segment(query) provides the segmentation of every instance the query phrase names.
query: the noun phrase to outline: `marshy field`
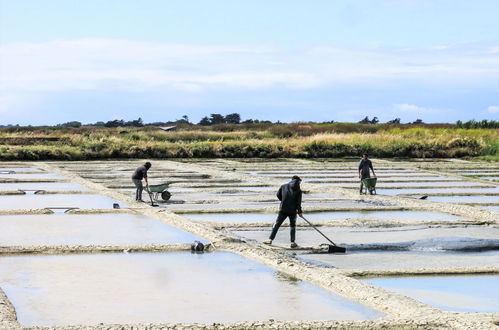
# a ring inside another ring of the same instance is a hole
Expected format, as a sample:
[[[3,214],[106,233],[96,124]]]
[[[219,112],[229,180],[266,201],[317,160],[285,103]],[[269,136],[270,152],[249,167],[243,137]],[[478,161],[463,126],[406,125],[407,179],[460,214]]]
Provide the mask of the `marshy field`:
[[[404,126],[344,124],[280,125],[252,127],[224,125],[217,127],[178,127],[176,131],[164,131],[157,127],[1,128],[0,134],[0,329],[83,329],[88,330],[143,329],[496,329],[499,322],[499,196],[498,129],[459,129],[449,125]],[[303,220],[297,221],[297,248],[289,249],[289,228],[286,220],[271,247],[261,243],[268,238],[279,207],[276,190],[294,175],[302,176],[304,216],[338,245],[346,248],[346,254],[327,253],[327,241]],[[145,203],[134,201],[135,189],[130,177],[136,167],[150,160],[149,181],[152,185],[167,183],[171,199]],[[360,195],[357,167],[360,153],[369,151],[378,179],[375,195]],[[205,244],[205,252],[191,252],[191,243],[197,240]]]
[[[224,124],[209,126],[180,124],[175,131],[164,131],[157,126],[135,127],[94,127],[90,126],[75,128],[51,127],[8,127],[0,128],[0,160],[77,160],[119,158],[267,158],[282,157],[305,158],[340,157],[357,157],[366,151],[374,157],[397,158],[464,158],[479,157],[486,160],[499,160],[499,129],[463,129],[450,124],[379,124],[331,123],[329,124]]]

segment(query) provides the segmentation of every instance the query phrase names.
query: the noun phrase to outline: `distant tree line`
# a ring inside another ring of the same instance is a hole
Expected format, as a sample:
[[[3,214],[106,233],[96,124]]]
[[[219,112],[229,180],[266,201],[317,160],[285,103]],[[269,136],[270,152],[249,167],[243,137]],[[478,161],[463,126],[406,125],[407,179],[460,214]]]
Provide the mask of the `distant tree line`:
[[[105,122],[99,121],[95,123],[91,123],[84,125],[82,125],[82,123],[78,121],[72,121],[56,125],[58,127],[69,127],[78,128],[82,126],[87,126],[110,127],[141,127],[145,125],[140,117],[136,120],[129,121],[119,120],[113,120]]]
[[[207,126],[223,124],[283,124],[279,121],[274,122],[267,120],[249,119],[242,121],[239,113],[233,113],[225,115],[214,113],[209,116],[205,116],[196,124],[192,123],[187,115],[183,115],[182,118],[174,121],[145,123],[140,116],[138,119],[129,121],[115,119],[106,122],[100,121],[93,123],[83,124],[78,121],[71,121],[55,125],[57,127],[69,127],[78,128],[82,126],[115,127],[131,127],[154,126],[178,124],[194,125]],[[499,121],[491,120],[483,120],[479,121],[471,120],[463,122],[459,119],[456,123],[456,128],[473,129],[495,129],[499,128]],[[364,124],[374,125],[380,123],[378,117],[373,117],[371,120],[367,115],[357,123]],[[385,122],[388,124],[402,124],[400,118],[396,118]],[[423,119],[418,119],[412,122],[406,124],[424,124]],[[0,127],[18,127],[21,125],[0,125]],[[322,122],[322,124],[335,123],[334,120]],[[316,122],[307,122],[313,124]],[[31,125],[26,126],[31,128]]]
[[[499,121],[489,120],[491,121],[485,120],[478,121],[472,120],[465,122],[458,120],[456,123],[457,128],[470,129],[495,129],[499,128]]]

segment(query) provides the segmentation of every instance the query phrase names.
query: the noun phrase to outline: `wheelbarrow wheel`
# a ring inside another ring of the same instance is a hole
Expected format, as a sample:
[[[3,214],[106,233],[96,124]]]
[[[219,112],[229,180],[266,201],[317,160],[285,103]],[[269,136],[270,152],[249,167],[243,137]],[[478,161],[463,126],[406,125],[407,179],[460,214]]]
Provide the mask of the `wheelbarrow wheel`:
[[[165,190],[165,192],[164,190],[161,194],[161,196],[164,201],[168,201],[171,197],[171,193],[169,193],[169,192]]]

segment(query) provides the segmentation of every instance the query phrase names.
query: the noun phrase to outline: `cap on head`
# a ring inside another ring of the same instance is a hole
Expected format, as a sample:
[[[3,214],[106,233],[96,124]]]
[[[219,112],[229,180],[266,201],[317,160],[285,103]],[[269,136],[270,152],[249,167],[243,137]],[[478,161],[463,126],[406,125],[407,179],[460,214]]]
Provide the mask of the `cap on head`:
[[[292,180],[295,180],[302,181],[302,180],[299,176],[295,175],[292,177]]]
[[[149,162],[147,162],[144,164],[147,169],[149,169],[151,167],[151,163]]]

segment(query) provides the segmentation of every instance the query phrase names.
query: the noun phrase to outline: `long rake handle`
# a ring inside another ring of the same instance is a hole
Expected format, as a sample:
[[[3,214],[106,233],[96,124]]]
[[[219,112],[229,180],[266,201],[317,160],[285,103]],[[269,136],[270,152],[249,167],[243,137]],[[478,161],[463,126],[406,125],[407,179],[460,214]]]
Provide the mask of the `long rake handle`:
[[[317,228],[309,221],[304,217],[302,216],[300,217],[304,220],[312,227],[318,232],[331,243],[335,246],[337,245],[331,240]]]

